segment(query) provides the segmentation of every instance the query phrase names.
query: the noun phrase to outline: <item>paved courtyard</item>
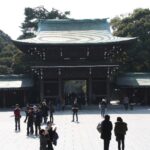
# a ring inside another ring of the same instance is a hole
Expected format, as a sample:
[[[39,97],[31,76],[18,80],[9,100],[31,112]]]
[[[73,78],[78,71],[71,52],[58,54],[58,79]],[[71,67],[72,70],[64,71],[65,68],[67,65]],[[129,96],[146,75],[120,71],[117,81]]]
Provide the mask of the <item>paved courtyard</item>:
[[[55,123],[57,127],[57,131],[59,135],[58,144],[54,149],[57,150],[103,150],[103,142],[100,138],[100,136],[96,129],[97,124],[101,121],[100,113],[98,109],[92,109],[90,110],[81,110],[79,116],[79,123],[70,122],[72,121],[71,111],[67,110],[63,112],[61,111],[55,113]],[[112,108],[107,111],[110,115],[113,126],[117,116],[121,116],[124,120],[124,121],[128,123],[128,131],[126,137],[126,150],[150,150],[150,107],[138,107],[131,111],[132,110],[126,111],[119,108]],[[0,149],[3,150],[39,150],[39,138],[34,136],[30,137],[26,137],[26,124],[23,122],[25,117],[22,111],[21,126],[21,132],[14,132],[14,119],[12,111],[0,111]],[[114,136],[114,132],[112,132],[112,139],[110,145],[110,150],[117,150],[117,144]],[[42,128],[46,128],[43,125]]]

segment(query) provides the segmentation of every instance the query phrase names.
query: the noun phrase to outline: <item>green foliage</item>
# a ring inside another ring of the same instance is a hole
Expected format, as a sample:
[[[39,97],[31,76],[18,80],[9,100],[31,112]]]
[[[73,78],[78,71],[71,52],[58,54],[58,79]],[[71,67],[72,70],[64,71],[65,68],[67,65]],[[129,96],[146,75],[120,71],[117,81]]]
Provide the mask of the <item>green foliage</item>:
[[[146,72],[150,70],[150,59],[149,61],[150,55],[150,10],[148,9],[137,9],[131,14],[130,14],[126,17],[116,17],[111,20],[112,30],[113,28],[114,34],[114,35],[122,37],[128,37],[126,36],[133,37],[138,37],[138,39],[137,41],[132,48],[127,51],[127,57],[126,55],[127,60],[125,65],[123,65],[122,70],[123,71],[144,71]]]
[[[22,29],[23,35],[20,36],[19,39],[30,38],[35,36],[33,32],[37,30],[37,25],[39,20],[42,19],[66,19],[67,17],[70,13],[69,11],[61,12],[60,11],[56,9],[52,9],[50,12],[43,7],[41,5],[40,7],[32,8],[25,8],[25,18],[24,22],[23,22],[21,27]]]

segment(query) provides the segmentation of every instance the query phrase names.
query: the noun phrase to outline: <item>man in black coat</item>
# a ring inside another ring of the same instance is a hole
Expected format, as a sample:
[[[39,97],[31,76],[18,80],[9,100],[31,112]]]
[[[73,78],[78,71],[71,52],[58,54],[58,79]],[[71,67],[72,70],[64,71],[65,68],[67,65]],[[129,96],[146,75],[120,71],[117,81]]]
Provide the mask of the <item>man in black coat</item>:
[[[111,138],[112,124],[112,122],[110,120],[110,116],[109,115],[105,115],[104,120],[103,122],[102,120],[101,127],[101,137],[104,141],[104,150],[109,150],[109,145]]]

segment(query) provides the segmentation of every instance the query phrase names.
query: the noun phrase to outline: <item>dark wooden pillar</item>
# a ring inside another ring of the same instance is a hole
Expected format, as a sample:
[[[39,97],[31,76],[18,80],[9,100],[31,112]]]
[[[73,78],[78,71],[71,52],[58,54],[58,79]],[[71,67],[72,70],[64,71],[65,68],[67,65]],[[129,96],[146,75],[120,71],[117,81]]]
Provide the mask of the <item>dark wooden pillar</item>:
[[[58,95],[60,100],[62,100],[62,82],[61,69],[58,69]]]
[[[144,104],[146,104],[147,106],[148,102],[148,88],[145,88],[144,91]]]
[[[110,103],[110,68],[108,66],[107,70],[107,74],[106,85],[106,91],[107,89],[106,94],[107,92],[106,96],[107,102]]]
[[[92,96],[93,98],[92,93],[92,71],[90,67],[89,71],[89,75],[88,84],[88,90],[89,100],[89,104],[93,103],[92,102]]]
[[[6,98],[5,91],[3,91],[3,107],[6,107]]]
[[[44,83],[42,79],[40,79],[40,101],[43,101],[44,95]]]
[[[23,90],[23,101],[25,107],[27,103],[27,101],[26,92],[27,91]]]

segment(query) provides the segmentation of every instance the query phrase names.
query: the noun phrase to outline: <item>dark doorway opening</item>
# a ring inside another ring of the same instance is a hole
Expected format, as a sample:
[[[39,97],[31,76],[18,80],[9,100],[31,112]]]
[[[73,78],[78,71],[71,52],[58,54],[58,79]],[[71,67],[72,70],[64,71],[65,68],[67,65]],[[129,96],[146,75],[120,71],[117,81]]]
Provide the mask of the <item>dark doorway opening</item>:
[[[73,102],[75,98],[77,98],[79,105],[85,105],[87,102],[87,80],[64,80],[63,83],[63,93],[65,101],[65,105],[72,105]]]

